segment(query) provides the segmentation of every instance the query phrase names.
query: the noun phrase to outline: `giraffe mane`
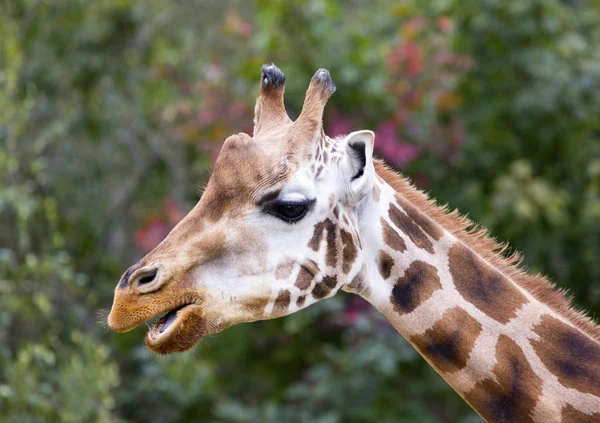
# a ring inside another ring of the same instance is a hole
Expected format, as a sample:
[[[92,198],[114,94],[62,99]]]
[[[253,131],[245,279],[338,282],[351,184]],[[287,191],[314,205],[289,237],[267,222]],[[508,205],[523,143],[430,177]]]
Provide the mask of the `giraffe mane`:
[[[522,255],[516,251],[507,252],[511,248],[507,242],[500,243],[490,235],[488,230],[479,224],[475,223],[455,209],[451,210],[448,205],[439,205],[424,192],[415,187],[406,177],[398,173],[385,164],[383,160],[377,159],[374,162],[376,173],[398,193],[444,229],[448,231],[465,245],[519,286],[523,288],[535,298],[547,306],[595,341],[600,343],[600,327],[597,322],[582,311],[575,308],[573,304],[573,296],[564,288],[558,287],[542,274],[530,275],[522,265]]]

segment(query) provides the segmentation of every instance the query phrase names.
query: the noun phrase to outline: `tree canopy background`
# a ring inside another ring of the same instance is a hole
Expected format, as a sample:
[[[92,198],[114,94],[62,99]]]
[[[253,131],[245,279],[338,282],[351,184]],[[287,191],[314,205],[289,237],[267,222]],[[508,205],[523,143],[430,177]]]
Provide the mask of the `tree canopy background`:
[[[442,202],[450,203],[525,254],[525,264],[534,272],[543,272],[575,295],[576,303],[596,317],[600,308],[600,2],[596,0],[484,0],[280,1],[62,0],[7,0],[0,2],[0,417],[5,422],[373,422],[477,422],[481,421],[375,310],[356,297],[342,294],[289,317],[235,327],[207,339],[190,354],[155,358],[143,346],[144,327],[117,336],[102,326],[120,273],[155,246],[195,203],[222,142],[229,134],[250,130],[261,65],[274,61],[287,74],[286,103],[292,117],[299,112],[310,77],[321,66],[329,69],[338,88],[327,108],[325,122],[329,136],[366,128],[375,130],[378,153]]]

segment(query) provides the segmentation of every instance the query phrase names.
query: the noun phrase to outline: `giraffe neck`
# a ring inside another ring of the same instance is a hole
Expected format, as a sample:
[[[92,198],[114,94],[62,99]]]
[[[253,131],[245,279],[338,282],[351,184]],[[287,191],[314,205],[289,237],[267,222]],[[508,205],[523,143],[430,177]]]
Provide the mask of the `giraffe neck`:
[[[373,194],[362,206],[359,216],[359,226],[365,250],[365,268],[347,289],[358,293],[374,305],[456,391],[488,422],[536,422],[555,423],[600,421],[600,343],[596,334],[585,329],[598,330],[593,324],[564,304],[545,303],[540,293],[515,281],[518,270],[515,266],[499,265],[504,259],[496,255],[481,253],[477,246],[495,245],[484,235],[471,235],[446,227],[411,200],[411,196],[423,196],[397,175],[388,185],[391,172],[377,164],[378,175]],[[457,215],[450,214],[449,219],[457,219],[456,226],[465,226]],[[538,284],[548,284],[539,277]],[[539,291],[550,288],[540,285]],[[561,314],[559,309],[561,305],[566,308]]]

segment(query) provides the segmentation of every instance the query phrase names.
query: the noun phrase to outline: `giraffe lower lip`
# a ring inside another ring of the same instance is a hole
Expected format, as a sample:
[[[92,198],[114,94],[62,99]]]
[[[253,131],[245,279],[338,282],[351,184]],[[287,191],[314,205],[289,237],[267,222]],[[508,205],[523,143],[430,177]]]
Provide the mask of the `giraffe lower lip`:
[[[181,352],[191,348],[205,335],[209,332],[209,326],[206,321],[202,307],[196,303],[192,303],[179,307],[168,312],[164,315],[152,326],[147,334],[146,341],[147,346],[153,351],[159,354],[170,354],[176,352]]]
[[[171,326],[171,324],[177,319],[177,315],[178,311],[182,308],[168,312],[161,320],[165,319],[163,323],[162,321],[162,324],[159,329],[159,333],[163,333],[167,328]]]
[[[156,321],[154,325],[152,325],[150,332],[150,336],[154,338],[154,337],[159,336],[168,330],[178,319],[180,313],[178,313],[190,304],[186,304],[170,311],[166,313]]]

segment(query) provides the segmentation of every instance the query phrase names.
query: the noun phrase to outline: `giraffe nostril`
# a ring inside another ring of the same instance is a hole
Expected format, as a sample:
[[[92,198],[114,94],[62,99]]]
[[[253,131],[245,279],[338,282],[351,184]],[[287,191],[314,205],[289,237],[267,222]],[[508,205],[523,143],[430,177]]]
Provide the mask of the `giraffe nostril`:
[[[142,285],[150,283],[154,281],[156,277],[158,269],[154,268],[155,269],[149,269],[147,273],[146,273],[141,277],[139,279],[137,285]]]

